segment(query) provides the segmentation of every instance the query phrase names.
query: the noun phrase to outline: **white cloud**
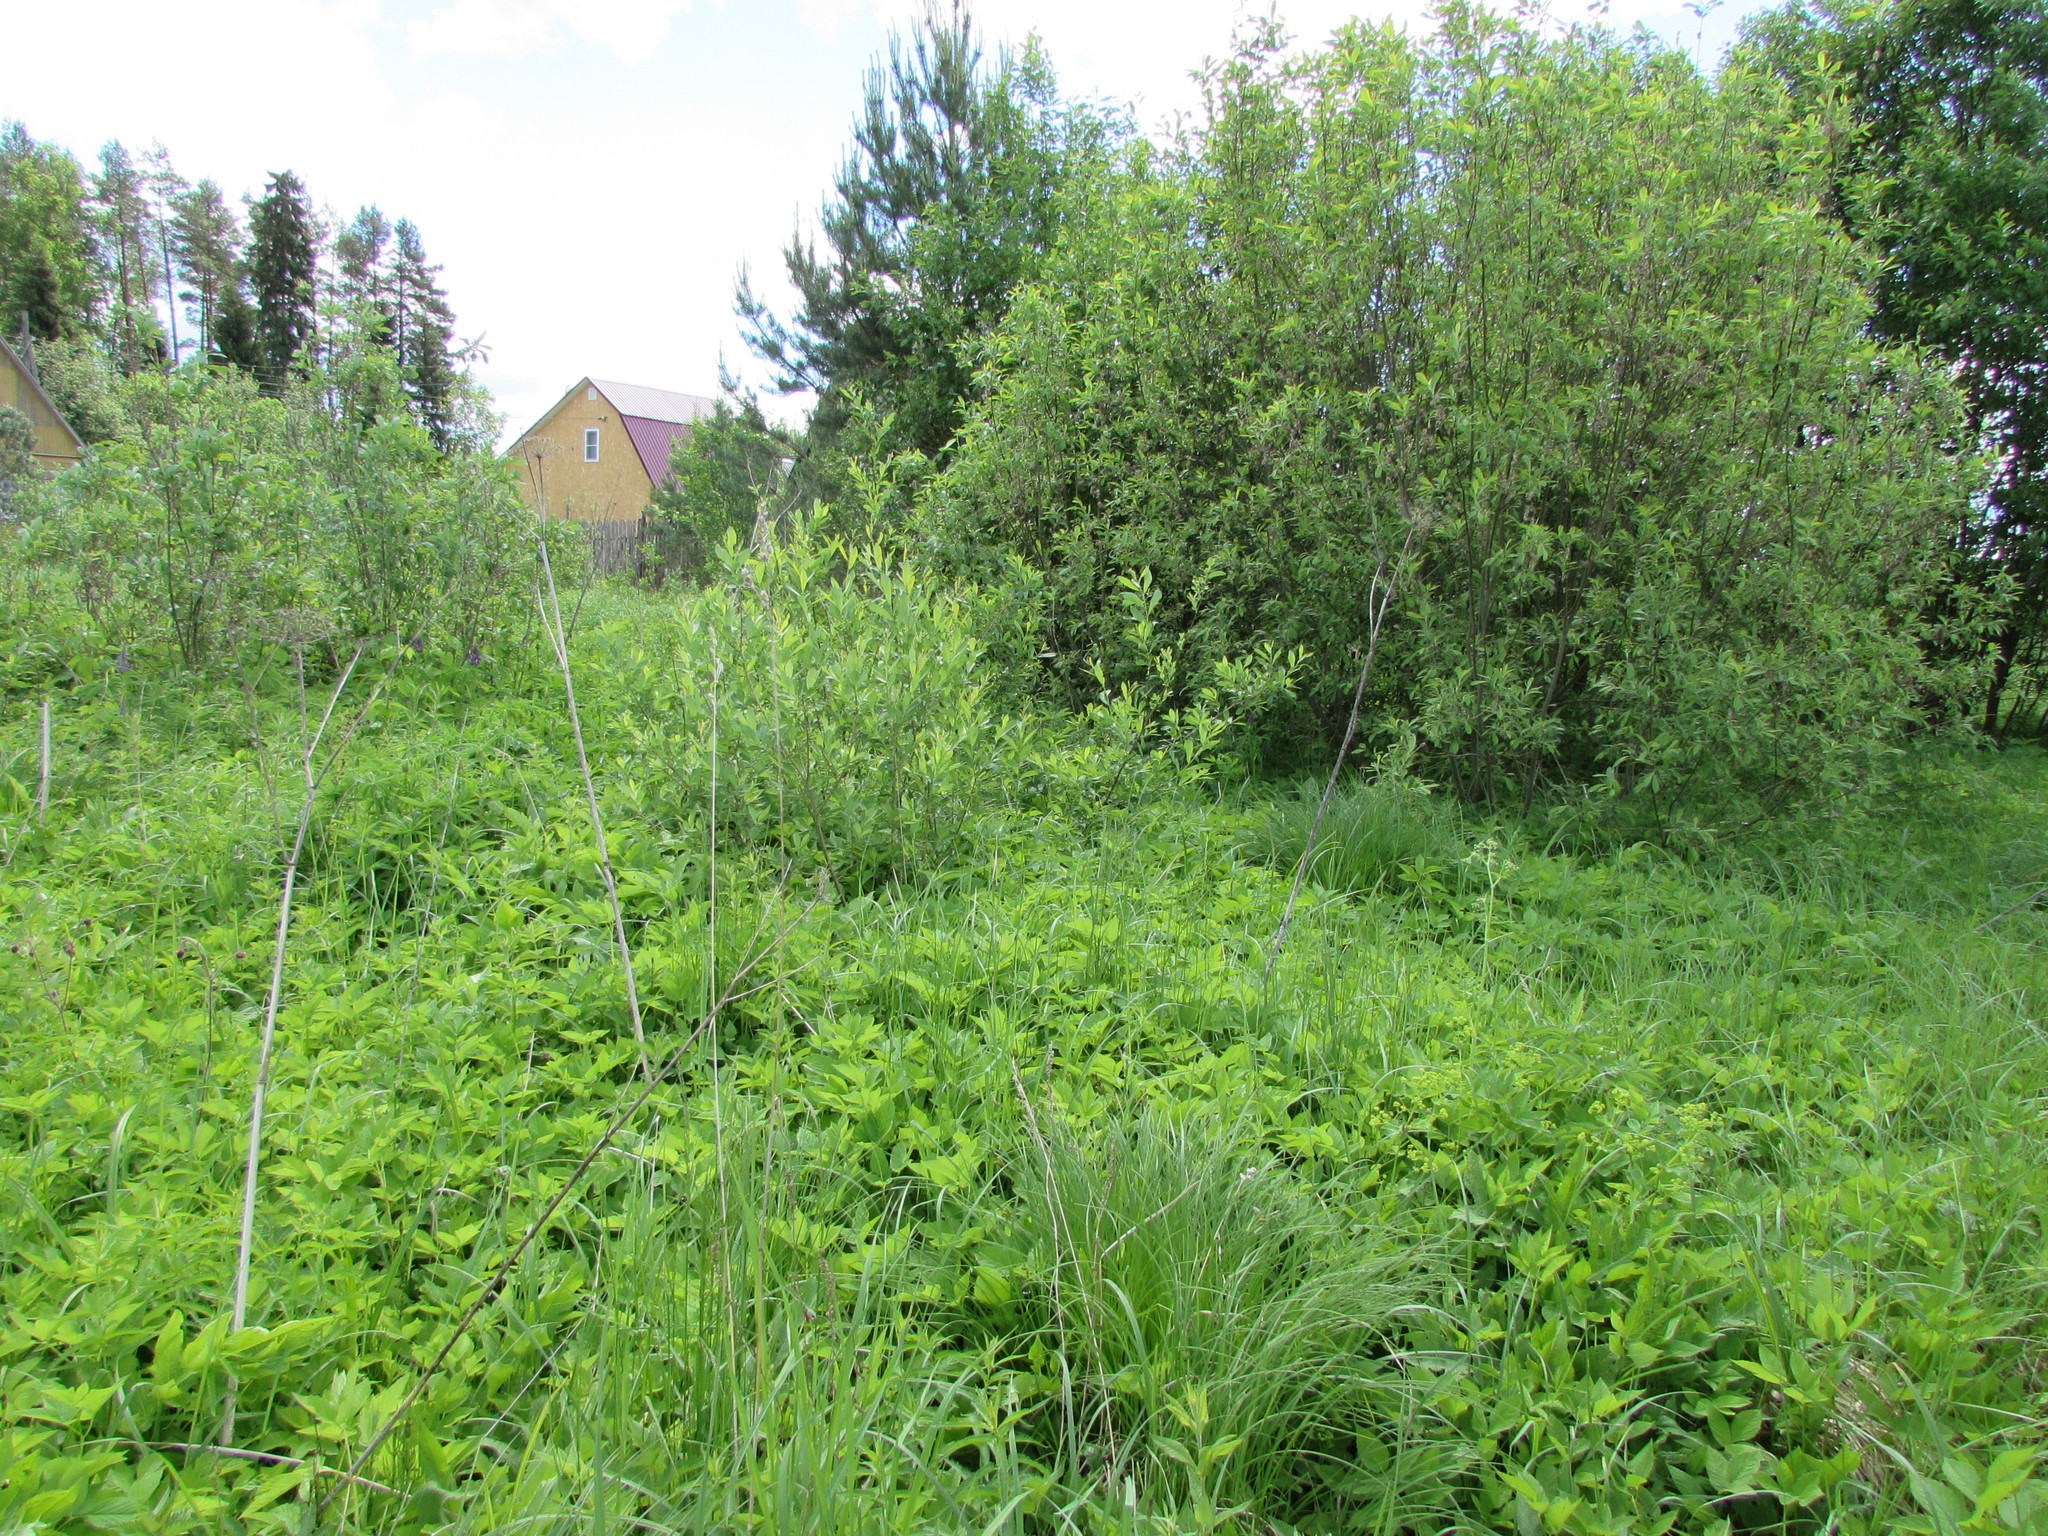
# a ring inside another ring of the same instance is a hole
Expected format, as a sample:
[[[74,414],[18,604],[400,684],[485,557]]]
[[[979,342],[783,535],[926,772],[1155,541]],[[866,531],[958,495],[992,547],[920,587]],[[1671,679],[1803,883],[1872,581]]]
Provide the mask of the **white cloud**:
[[[835,39],[848,24],[870,15],[889,16],[893,10],[901,10],[901,6],[893,7],[885,0],[798,0],[797,15],[800,24],[814,34],[829,40]]]
[[[441,55],[499,58],[513,58],[559,48],[564,32],[607,49],[628,66],[644,65],[654,59],[677,16],[691,8],[691,0],[457,0],[432,15],[407,24],[408,47],[415,62]]]
[[[514,58],[560,46],[559,18],[543,0],[458,0],[430,17],[412,21],[407,28],[408,50],[415,61],[442,55],[473,57]]]

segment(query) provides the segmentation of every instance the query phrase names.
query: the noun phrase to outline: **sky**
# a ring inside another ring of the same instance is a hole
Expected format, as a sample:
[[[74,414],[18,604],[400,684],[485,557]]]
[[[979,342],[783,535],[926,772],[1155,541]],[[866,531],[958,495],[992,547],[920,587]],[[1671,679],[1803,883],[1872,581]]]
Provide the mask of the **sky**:
[[[780,252],[795,228],[813,217],[843,156],[866,71],[915,0],[69,0],[21,8],[8,20],[9,52],[40,67],[0,75],[0,114],[89,161],[109,138],[139,150],[161,141],[185,177],[215,179],[232,194],[259,191],[268,174],[290,168],[337,223],[366,203],[416,222],[457,311],[459,336],[482,341],[489,359],[477,369],[515,436],[583,376],[714,394],[722,365],[758,385],[767,374],[746,352],[731,310],[735,276],[743,269],[787,313]],[[1192,72],[1226,49],[1247,8],[1236,0],[978,0],[973,14],[992,43],[1040,35],[1066,94],[1130,103],[1149,130],[1198,105]],[[1732,0],[1700,15],[1673,0],[1604,0],[1601,17],[1618,30],[1641,24],[1713,61],[1757,0]],[[1426,27],[1427,0],[1282,0],[1276,11],[1297,42],[1312,45],[1354,14]],[[1552,0],[1559,20],[1579,20],[1583,0]]]

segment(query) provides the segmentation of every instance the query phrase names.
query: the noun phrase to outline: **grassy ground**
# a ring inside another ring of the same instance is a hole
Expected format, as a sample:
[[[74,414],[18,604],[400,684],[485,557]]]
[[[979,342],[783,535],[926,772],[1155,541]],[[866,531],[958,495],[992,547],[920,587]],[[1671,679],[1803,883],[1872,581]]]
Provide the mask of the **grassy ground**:
[[[1410,788],[1348,787],[1282,959],[1262,974],[1308,811],[1292,792],[1226,790],[1128,719],[1007,719],[983,688],[963,617],[943,595],[884,580],[857,594],[779,567],[748,591],[591,601],[572,650],[653,1060],[682,1057],[563,1204],[355,1483],[340,1478],[615,1112],[644,1087],[559,683],[532,662],[404,662],[322,786],[288,944],[245,1330],[228,1331],[249,1093],[270,972],[280,853],[298,811],[299,696],[285,669],[198,685],[120,678],[60,701],[52,810],[33,814],[33,715],[10,705],[0,765],[15,781],[0,821],[0,1228],[5,1244],[0,1530],[901,1531],[2048,1531],[2041,1476],[2044,1138],[2048,763],[2035,753],[1922,757],[1855,814],[1773,829],[1686,863],[1649,849],[1566,853],[1530,827],[1480,822]],[[368,663],[338,717],[383,673]]]

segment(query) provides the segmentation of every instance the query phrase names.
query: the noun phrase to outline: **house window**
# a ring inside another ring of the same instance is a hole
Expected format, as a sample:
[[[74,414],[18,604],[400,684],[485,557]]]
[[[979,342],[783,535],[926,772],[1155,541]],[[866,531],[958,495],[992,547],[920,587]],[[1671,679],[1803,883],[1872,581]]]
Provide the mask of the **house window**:
[[[585,430],[584,437],[584,462],[597,462],[600,456],[599,443],[599,428],[592,427]]]

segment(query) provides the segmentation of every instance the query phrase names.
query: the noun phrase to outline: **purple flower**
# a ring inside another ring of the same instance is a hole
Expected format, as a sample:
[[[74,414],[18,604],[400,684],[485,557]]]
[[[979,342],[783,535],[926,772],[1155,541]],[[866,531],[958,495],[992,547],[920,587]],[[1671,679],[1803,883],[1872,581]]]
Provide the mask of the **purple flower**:
[[[473,641],[466,651],[464,659],[465,665],[476,666],[481,664],[482,658],[479,647]]]
[[[117,651],[114,670],[119,674],[126,674],[133,670],[126,650],[124,646]]]

